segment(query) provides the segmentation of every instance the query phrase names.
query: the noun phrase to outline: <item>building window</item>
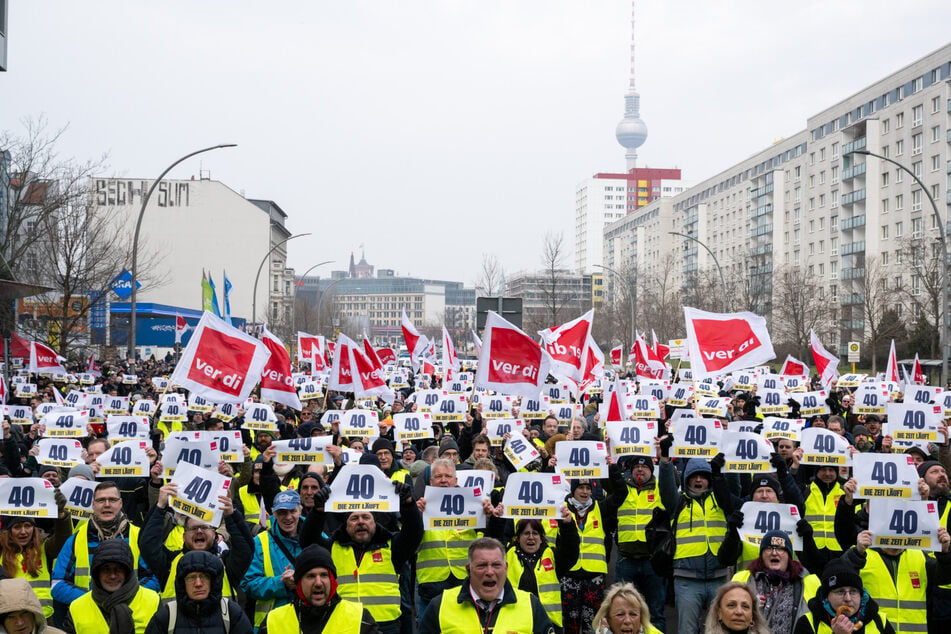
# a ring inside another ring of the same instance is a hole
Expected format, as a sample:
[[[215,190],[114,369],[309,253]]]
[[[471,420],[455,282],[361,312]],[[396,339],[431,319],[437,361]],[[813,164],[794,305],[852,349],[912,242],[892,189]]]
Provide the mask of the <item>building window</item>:
[[[912,192],[912,211],[920,211],[922,207],[922,191],[918,189]],[[913,230],[916,235],[913,237],[920,237],[920,218],[912,220]]]
[[[913,239],[921,238],[922,232],[923,223],[921,218],[913,218],[912,221]],[[913,192],[913,202],[916,194],[918,195],[918,206],[920,210],[921,190]],[[919,262],[915,261],[916,266]]]
[[[885,187],[889,185],[889,172],[887,171],[882,173],[882,186]]]
[[[922,150],[922,135],[923,134],[919,133],[912,136],[913,146],[912,155],[917,155],[921,154]]]
[[[819,178],[819,183],[820,185],[825,183],[825,171],[823,170],[824,171],[820,171]]]
[[[904,112],[899,112],[901,113],[897,113],[895,117],[896,121],[896,129],[899,129],[903,127],[904,119]]]
[[[923,105],[918,105],[912,108],[913,117],[913,121],[912,126],[917,127],[922,124],[923,110]]]
[[[903,153],[904,144],[902,139],[900,139],[896,141],[896,156],[901,156]]]
[[[832,167],[831,178],[831,183],[836,185],[839,181],[839,168],[837,165]]]
[[[881,262],[883,266],[887,266],[888,264],[888,253],[887,251],[883,251],[881,255]]]
[[[913,80],[913,93],[916,93],[922,90],[923,86],[923,77],[919,77]]]
[[[880,236],[882,240],[887,240],[888,238],[889,233],[888,229],[888,225],[882,225],[881,228],[881,236]]]
[[[838,217],[837,215],[833,215],[830,219],[830,229],[833,233],[838,231]]]
[[[890,130],[890,121],[889,119],[885,119],[881,121],[882,134],[887,134]]]
[[[826,156],[826,150],[823,146],[823,148],[820,148],[820,152],[819,157],[820,162],[825,160]]]
[[[838,255],[838,238],[832,238],[830,242],[831,254],[831,255],[835,256]]]
[[[937,200],[939,197],[939,185],[934,183],[931,187],[931,195],[933,199]],[[932,219],[934,220],[934,215],[932,215]]]
[[[897,238],[899,238],[903,236],[903,223],[898,221],[895,225],[895,234]]]
[[[824,217],[820,217],[819,219],[819,223],[818,227],[820,231],[824,230],[825,219]],[[835,195],[838,192],[834,192]]]
[[[819,253],[822,254],[824,253],[824,240],[820,240],[819,243]]]
[[[902,194],[898,194],[895,198],[896,202],[896,211],[901,211],[903,208],[903,196]]]
[[[837,142],[832,144],[832,160],[837,160],[839,157],[839,145]]]
[[[940,141],[940,126],[934,126],[931,130],[932,133],[931,138],[932,142],[936,142]]]
[[[886,214],[888,213],[889,209],[889,199],[883,199],[882,198],[880,207],[881,213]]]
[[[820,194],[819,199],[819,207],[821,208],[825,207],[825,194]]]
[[[896,177],[895,182],[898,183],[902,183],[903,181],[904,174],[904,170],[899,168],[896,168],[895,173]]]
[[[932,113],[934,114],[939,112],[940,106],[940,97],[936,96],[937,97],[932,98],[931,103]]]

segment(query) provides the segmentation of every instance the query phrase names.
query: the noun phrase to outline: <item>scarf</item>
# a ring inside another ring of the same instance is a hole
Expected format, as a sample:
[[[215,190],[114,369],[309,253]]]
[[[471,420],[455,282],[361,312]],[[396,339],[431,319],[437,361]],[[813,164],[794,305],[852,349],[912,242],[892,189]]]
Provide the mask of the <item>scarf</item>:
[[[123,585],[116,592],[108,592],[101,587],[97,579],[93,579],[91,592],[93,599],[105,616],[108,623],[110,632],[134,632],[136,628],[132,612],[129,605],[136,595],[139,589],[138,580],[135,571],[131,571]]]
[[[582,514],[584,513],[593,506],[593,501],[594,500],[590,499],[586,502],[581,502],[572,496],[568,501],[570,505],[580,513]]]
[[[124,512],[120,511],[112,521],[101,523],[97,520],[95,516],[91,517],[90,521],[95,529],[100,538],[100,541],[105,541],[122,535],[127,527],[129,523],[128,519]]]
[[[517,556],[524,568],[522,576],[518,581],[517,585],[518,589],[528,592],[537,594],[538,590],[537,585],[537,580],[535,576],[535,567],[542,554],[546,549],[544,542],[535,553],[526,553],[520,546],[516,545],[515,550]]]

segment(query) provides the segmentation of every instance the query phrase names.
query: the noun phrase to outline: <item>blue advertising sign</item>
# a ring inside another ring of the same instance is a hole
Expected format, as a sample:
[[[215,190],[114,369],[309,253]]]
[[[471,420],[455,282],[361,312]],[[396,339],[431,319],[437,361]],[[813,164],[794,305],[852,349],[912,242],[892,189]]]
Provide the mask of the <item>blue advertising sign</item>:
[[[130,272],[124,269],[123,272],[116,277],[111,284],[111,288],[116,295],[121,299],[127,299],[131,296],[132,288],[131,284],[132,276]],[[137,279],[136,282],[136,290],[140,289],[142,285]]]

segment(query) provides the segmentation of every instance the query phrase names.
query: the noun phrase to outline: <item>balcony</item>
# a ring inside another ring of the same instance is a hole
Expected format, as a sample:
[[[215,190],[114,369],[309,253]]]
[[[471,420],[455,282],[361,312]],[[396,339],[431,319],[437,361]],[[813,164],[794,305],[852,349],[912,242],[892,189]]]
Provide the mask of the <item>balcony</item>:
[[[859,279],[864,278],[865,272],[864,267],[854,267],[850,268],[842,268],[840,276],[842,280],[846,280]]]
[[[847,243],[843,244],[840,252],[842,256],[850,255],[856,253],[865,252],[865,241],[856,241],[858,242]]]
[[[841,321],[840,326],[843,330],[860,331],[864,331],[865,325],[864,320],[849,320],[845,321]]]
[[[769,203],[756,208],[750,210],[749,215],[749,219],[752,220],[767,214],[772,213],[773,209],[773,204]]]
[[[839,302],[841,306],[859,305],[864,302],[864,294],[858,293],[852,293],[850,294],[846,294],[841,296]]]
[[[750,251],[750,256],[759,256],[772,253],[773,247],[773,243],[768,243],[755,248]]]
[[[767,275],[772,273],[773,269],[773,264],[767,264],[762,266],[754,267],[750,267],[749,272],[750,276],[763,275]]]
[[[867,145],[866,137],[862,137],[850,143],[843,145],[842,152],[843,156],[857,150],[864,150]]]
[[[750,199],[761,197],[773,192],[773,183],[768,184],[750,191]]]
[[[843,195],[841,199],[841,203],[843,206],[852,204],[858,202],[863,201],[866,197],[866,191],[864,188]]]
[[[850,230],[855,228],[864,226],[866,223],[866,217],[864,214],[856,216],[850,218],[844,219],[840,222],[840,226],[842,231]]]
[[[867,165],[865,163],[861,163],[853,166],[842,171],[842,181],[847,182],[853,178],[859,176],[866,174]]]
[[[773,224],[768,224],[762,226],[750,229],[749,233],[749,237],[752,238],[772,233],[773,229]]]

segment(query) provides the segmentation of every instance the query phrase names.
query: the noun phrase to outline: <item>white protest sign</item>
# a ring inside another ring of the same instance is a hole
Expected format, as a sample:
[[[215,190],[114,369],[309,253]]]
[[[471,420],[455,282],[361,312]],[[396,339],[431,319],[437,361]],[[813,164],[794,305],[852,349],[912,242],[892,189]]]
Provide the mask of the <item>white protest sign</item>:
[[[950,391],[943,394],[942,402],[943,408],[943,416],[946,418],[951,418],[951,391]]]
[[[106,415],[123,415],[129,413],[129,397],[111,396],[107,396],[104,401],[103,412]]]
[[[503,444],[503,454],[517,471],[539,458],[539,453],[531,442],[519,434],[520,435],[513,435]]]
[[[277,420],[272,407],[263,403],[252,403],[246,410],[244,417],[245,421],[243,425],[244,429],[260,431],[277,431]]]
[[[503,418],[512,418],[512,410],[513,398],[510,396],[504,396],[499,395],[482,398],[480,402],[482,406],[482,419]]]
[[[903,500],[920,499],[918,491],[918,475],[913,456],[906,454],[896,454],[860,453],[853,456],[853,476],[859,485],[855,497],[870,498],[899,499]]]
[[[34,421],[33,411],[29,406],[11,405],[6,405],[4,408],[5,415],[10,417],[12,423],[24,425],[25,424],[32,424]]]
[[[220,404],[215,408],[213,415],[214,418],[227,422],[231,421],[237,414],[239,406],[233,403],[226,403]]]
[[[865,415],[870,414],[882,415],[886,413],[886,404],[889,399],[889,392],[879,383],[862,383],[854,393],[854,402],[852,408],[853,413]]]
[[[339,423],[340,420],[344,413],[344,410],[326,410],[322,416],[320,420],[321,424],[326,428],[327,428],[334,423]]]
[[[736,420],[728,422],[726,430],[733,432],[756,432],[762,423],[757,419],[755,420]]]
[[[730,389],[734,390],[751,391],[757,384],[757,376],[754,374],[749,372],[745,372],[734,375],[733,384]]]
[[[677,421],[673,430],[674,441],[671,450],[671,457],[692,458],[690,457],[711,458],[720,452],[720,444],[723,428],[721,421],[714,419],[685,418]]]
[[[203,469],[188,463],[180,463],[170,483],[177,485],[177,495],[169,496],[169,507],[182,514],[215,527],[220,526],[223,516],[219,496],[229,497],[230,478],[221,474],[216,470]]]
[[[884,433],[891,436],[896,441],[923,441],[934,442],[938,440],[938,426],[943,423],[943,406],[937,405],[904,402],[902,403],[887,403],[887,420]]]
[[[713,416],[724,419],[727,415],[727,408],[731,400],[729,397],[713,397],[705,396],[697,399],[696,404],[697,412],[702,416]]]
[[[74,438],[42,438],[38,440],[39,454],[36,461],[42,465],[67,468],[83,463],[82,456],[83,447],[79,440]]]
[[[230,463],[244,462],[243,442],[240,430],[223,430],[221,431],[208,431],[203,433],[217,442],[221,460]]]
[[[822,390],[821,391],[807,392],[800,395],[797,398],[800,403],[800,415],[804,417],[809,417],[830,414],[831,410],[826,402],[828,396],[826,391]]]
[[[145,451],[148,442],[140,440],[124,441],[116,444],[100,455],[97,461],[100,465],[99,477],[105,479],[111,477],[145,477],[149,474],[150,465],[148,456]]]
[[[519,419],[500,419],[485,421],[484,426],[485,432],[492,446],[502,446],[504,442],[504,435],[507,433],[515,437],[520,437],[525,426],[524,420]]]
[[[801,539],[796,530],[796,525],[801,518],[798,508],[792,504],[745,502],[741,509],[745,520],[739,531],[741,540],[754,545],[759,546],[764,535],[772,530],[779,530],[785,532],[792,542],[793,550],[797,551],[802,549]]]
[[[606,443],[599,441],[563,441],[555,444],[556,468],[565,478],[574,479],[586,478],[593,479],[606,478],[608,474],[607,453]]]
[[[100,482],[94,481],[90,481],[78,477],[74,477],[66,480],[60,487],[60,491],[66,499],[66,508],[69,512],[72,519],[79,520],[86,520],[92,517],[92,507],[94,495],[94,491]]]
[[[789,376],[784,379],[786,392],[805,392],[808,384],[808,379],[804,377],[794,376]]]
[[[323,390],[322,386],[318,381],[308,380],[306,380],[298,386],[298,393],[301,401],[316,399],[323,396]]]
[[[605,433],[610,445],[611,455],[616,458],[627,456],[652,456],[654,452],[654,441],[657,436],[657,422],[650,420],[640,420],[636,421],[607,421],[605,428]]]
[[[89,413],[89,423],[101,423],[103,419],[103,404],[105,397],[100,394],[90,394],[87,400],[87,409]]]
[[[785,389],[784,378],[778,375],[768,374],[766,375],[761,375],[757,376],[757,384],[760,391],[765,390],[771,390],[784,391]]]
[[[772,444],[760,435],[752,432],[738,432],[724,431],[721,438],[721,447],[726,461],[722,470],[726,473],[765,473],[772,470],[769,460],[773,449]]]
[[[941,525],[936,501],[904,501],[898,505],[877,499],[869,501],[869,529],[873,535],[872,547],[904,549],[919,549],[929,551],[937,551],[942,549],[936,533]]]
[[[325,509],[331,512],[351,512],[356,511],[397,512],[399,508],[399,501],[392,482],[376,465],[347,464],[343,466],[331,485],[330,495],[325,505]]]
[[[515,519],[531,518],[538,519],[556,519],[560,517],[562,507],[569,492],[568,480],[558,474],[517,472],[509,475],[503,494],[503,517]]]
[[[710,377],[694,383],[695,385],[695,392],[699,395],[714,397],[718,396],[719,392],[719,388],[714,377]]]
[[[0,515],[10,515],[22,517],[47,518],[55,518],[59,515],[55,499],[55,488],[49,481],[42,478],[0,478]]]
[[[559,422],[559,425],[566,425],[570,423],[574,417],[582,415],[581,404],[562,404],[560,405],[553,405],[552,408],[553,414]]]
[[[774,389],[764,388],[757,393],[760,399],[759,411],[764,415],[779,414],[784,414],[789,411],[788,398],[783,390],[779,389]]]
[[[197,394],[191,394],[188,403],[188,410],[192,411],[196,411],[204,413],[213,411],[214,405],[205,398]]]
[[[678,373],[679,379],[685,381],[693,381],[693,373],[691,368],[681,368]]]
[[[344,412],[340,419],[339,428],[341,437],[354,438],[354,437],[366,439],[375,438],[379,436],[379,423],[378,416],[375,410],[364,410],[352,409]]]
[[[179,402],[178,399],[166,399],[161,406],[161,411],[159,419],[162,422],[184,422],[186,419],[186,414],[187,410],[184,401]]]
[[[162,455],[163,477],[170,477],[174,475],[177,467],[183,463],[188,463],[203,469],[217,470],[221,457],[216,440],[206,439],[197,440],[192,437],[187,437],[188,432],[174,433],[166,440]]]
[[[440,395],[432,409],[433,421],[442,423],[453,421],[460,422],[465,421],[468,401],[465,395],[444,393]]]
[[[94,384],[95,380],[95,375],[88,373],[81,373],[77,375],[78,380],[81,385],[90,385]]]
[[[482,507],[483,499],[483,492],[477,488],[455,487],[442,487],[426,486],[425,493],[425,508],[423,512],[423,525],[425,530],[468,529],[486,528],[486,518]]]
[[[762,434],[765,439],[770,440],[786,439],[798,441],[802,430],[805,424],[804,419],[793,419],[774,417],[766,417],[763,422]]]
[[[133,374],[121,374],[121,383],[125,385],[132,385],[137,384],[138,380],[137,375]]]
[[[478,489],[483,499],[488,499],[495,484],[495,472],[487,470],[470,469],[457,472],[457,480],[459,486],[471,489]]]
[[[694,390],[693,386],[691,384],[683,383],[672,384],[666,403],[674,407],[687,407],[689,402],[692,397]]]
[[[46,416],[49,412],[54,411],[61,409],[61,406],[55,403],[44,402],[39,404],[36,406],[35,415],[36,419],[41,420]],[[20,422],[18,421],[12,420],[11,422]]]
[[[638,395],[628,399],[628,403],[631,407],[629,414],[636,419],[656,419],[660,417],[660,408],[658,399],[652,395]]]
[[[943,391],[941,387],[909,384],[905,386],[904,397],[904,402],[926,404],[939,402]]]
[[[800,463],[823,466],[851,466],[851,460],[848,440],[836,433],[823,428],[810,427],[802,430],[800,437],[800,445],[803,450],[803,456]]]
[[[140,415],[151,416],[156,412],[157,408],[155,401],[148,399],[140,399],[133,404],[132,411],[132,415]]]
[[[842,387],[857,388],[868,376],[864,374],[842,374],[837,381],[837,386]]]
[[[360,457],[362,453],[348,447],[341,447],[340,457],[341,465],[342,466],[352,463],[355,464],[359,463]],[[334,458],[325,447],[324,452],[325,454],[324,463],[331,469],[335,468]]]
[[[670,385],[667,381],[648,379],[643,379],[640,384],[639,389],[640,394],[654,397],[657,401],[662,401],[667,398],[670,389]]]
[[[126,416],[108,415],[106,421],[106,425],[109,443],[114,444],[126,440],[132,440],[136,439],[147,440],[149,437],[150,425],[148,416]]]
[[[441,390],[427,389],[429,390],[420,390],[414,393],[413,395],[417,404],[417,411],[422,412],[432,412],[434,407],[438,402],[441,396],[448,394],[448,393]]]
[[[44,436],[53,437],[65,437],[82,438],[87,435],[86,427],[89,422],[88,417],[88,410],[70,412],[58,412],[47,415],[44,419],[45,429]]]
[[[561,384],[557,385],[545,385],[541,393],[547,394],[552,404],[561,404],[570,402],[571,392],[570,387],[566,384]]]
[[[88,396],[86,393],[75,390],[71,390],[63,399],[65,405],[78,409],[85,407]]]
[[[394,435],[397,442],[412,441],[423,439],[430,439],[434,437],[433,432],[433,421],[431,413],[410,413],[403,412],[393,415]]]
[[[333,437],[328,435],[320,437],[307,437],[284,440],[277,440],[272,443],[277,452],[274,462],[286,464],[295,464],[324,463],[326,453],[325,449],[332,444]]]
[[[30,383],[15,383],[14,393],[17,398],[24,398],[28,399],[37,395],[37,388],[36,384]]]
[[[168,390],[170,385],[170,381],[166,378],[158,377],[152,377],[151,380],[152,385],[158,390],[161,391]]]

